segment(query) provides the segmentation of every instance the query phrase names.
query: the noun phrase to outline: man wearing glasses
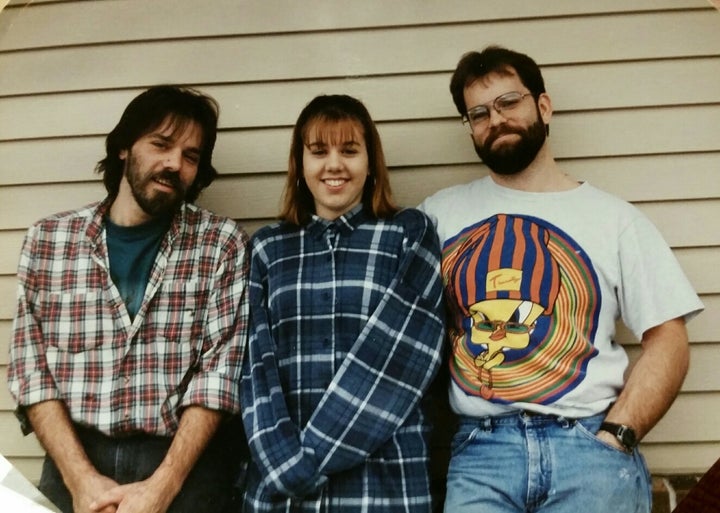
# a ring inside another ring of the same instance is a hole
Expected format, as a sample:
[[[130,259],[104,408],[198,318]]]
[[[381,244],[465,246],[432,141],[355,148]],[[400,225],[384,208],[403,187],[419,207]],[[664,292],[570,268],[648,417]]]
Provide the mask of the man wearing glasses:
[[[686,375],[689,353],[685,322],[704,308],[666,243],[651,222],[632,205],[566,175],[554,159],[547,141],[553,109],[537,64],[528,56],[496,46],[462,56],[449,85],[456,106],[471,136],[476,152],[489,169],[489,176],[444,190],[426,199],[420,208],[435,218],[443,248],[442,270],[450,313],[449,402],[459,419],[448,472],[445,511],[454,513],[475,512],[650,512],[651,500],[649,473],[636,445],[670,407]],[[626,378],[628,359],[624,349],[613,341],[618,316],[642,342],[643,353]]]

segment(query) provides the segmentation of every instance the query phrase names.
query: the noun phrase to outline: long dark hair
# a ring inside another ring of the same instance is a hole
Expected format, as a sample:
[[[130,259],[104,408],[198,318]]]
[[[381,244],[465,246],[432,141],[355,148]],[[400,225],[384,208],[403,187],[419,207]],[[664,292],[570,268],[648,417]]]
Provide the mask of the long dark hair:
[[[202,190],[211,184],[218,174],[211,161],[217,134],[217,126],[219,111],[218,103],[212,98],[193,89],[171,85],[158,85],[150,88],[133,99],[123,113],[118,123],[106,138],[106,157],[97,164],[96,171],[103,175],[103,182],[110,198],[113,199],[117,196],[124,169],[124,162],[119,156],[122,150],[129,150],[138,139],[166,123],[173,127],[173,131],[177,133],[182,132],[190,123],[196,123],[202,130],[202,144],[196,179],[188,189],[185,200],[193,203]]]

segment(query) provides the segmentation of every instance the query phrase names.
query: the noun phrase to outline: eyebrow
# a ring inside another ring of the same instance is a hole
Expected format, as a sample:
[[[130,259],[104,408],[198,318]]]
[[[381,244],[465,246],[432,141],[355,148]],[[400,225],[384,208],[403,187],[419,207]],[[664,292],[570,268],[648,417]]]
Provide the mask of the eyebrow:
[[[165,135],[159,132],[154,132],[150,134],[149,133],[149,137],[159,139],[165,142],[170,143],[174,143],[177,139],[171,135]],[[185,153],[194,153],[200,156],[201,152],[201,148],[194,146],[192,146],[184,150]]]

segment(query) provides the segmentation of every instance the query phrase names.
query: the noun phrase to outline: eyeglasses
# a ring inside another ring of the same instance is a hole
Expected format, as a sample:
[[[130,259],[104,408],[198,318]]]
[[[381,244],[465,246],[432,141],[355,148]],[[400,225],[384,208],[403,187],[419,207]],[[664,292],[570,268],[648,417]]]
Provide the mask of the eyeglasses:
[[[530,325],[514,322],[496,321],[488,320],[474,321],[473,327],[480,331],[494,332],[496,329],[500,328],[504,329],[507,334],[526,334],[534,329],[534,325]]]
[[[531,93],[523,93],[512,91],[501,95],[497,97],[491,102],[484,104],[478,105],[468,110],[466,115],[463,118],[463,122],[468,128],[471,133],[475,130],[484,130],[489,123],[490,117],[490,105],[498,114],[503,114],[516,108],[524,98],[531,95]]]

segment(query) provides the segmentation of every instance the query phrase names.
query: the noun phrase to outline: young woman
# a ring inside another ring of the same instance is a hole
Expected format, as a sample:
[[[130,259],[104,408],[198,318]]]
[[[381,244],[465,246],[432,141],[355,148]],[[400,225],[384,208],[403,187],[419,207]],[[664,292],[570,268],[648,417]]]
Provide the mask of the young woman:
[[[429,512],[431,508],[428,472],[428,424],[420,403],[440,364],[443,335],[442,292],[439,243],[431,221],[416,209],[398,210],[392,201],[387,170],[379,136],[367,110],[360,101],[345,95],[317,96],[302,111],[294,129],[280,222],[261,229],[254,236],[250,279],[251,333],[242,376],[243,418],[253,458],[248,474],[245,510],[255,512],[285,511],[352,512]]]

